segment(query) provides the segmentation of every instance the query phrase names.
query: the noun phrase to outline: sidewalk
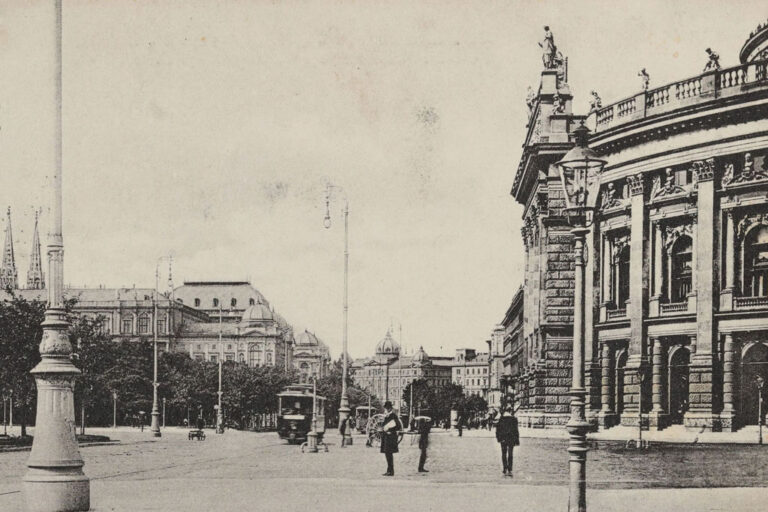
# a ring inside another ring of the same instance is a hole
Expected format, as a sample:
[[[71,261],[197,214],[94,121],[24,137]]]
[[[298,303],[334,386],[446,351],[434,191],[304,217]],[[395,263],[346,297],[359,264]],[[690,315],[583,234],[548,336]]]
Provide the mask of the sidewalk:
[[[651,430],[642,432],[642,438],[652,443],[703,444],[758,444],[759,431],[757,426],[747,426],[736,432],[703,432],[688,430],[684,426],[676,425],[660,431]],[[609,429],[588,434],[588,439],[596,441],[609,441],[624,442],[638,439],[638,429],[634,427],[617,426]],[[524,438],[543,438],[568,439],[568,432],[564,428],[535,429],[520,427],[520,435]],[[470,437],[495,437],[495,430],[463,429],[463,436]],[[763,443],[768,445],[768,428],[763,428]],[[457,435],[457,431],[451,430],[451,435]]]

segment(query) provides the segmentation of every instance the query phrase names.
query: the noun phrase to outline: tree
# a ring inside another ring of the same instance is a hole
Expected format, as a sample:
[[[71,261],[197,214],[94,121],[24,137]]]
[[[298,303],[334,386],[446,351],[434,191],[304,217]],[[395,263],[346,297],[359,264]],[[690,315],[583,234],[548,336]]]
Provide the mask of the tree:
[[[21,435],[26,437],[26,429],[29,419],[34,420],[34,413],[31,418],[27,415],[36,401],[36,391],[34,378],[29,372],[40,362],[39,345],[42,338],[42,323],[46,307],[45,303],[37,300],[29,301],[15,295],[12,290],[7,290],[11,295],[10,299],[0,302],[0,381],[4,390],[12,394],[14,405],[18,408],[21,427]]]
[[[436,388],[434,395],[433,413],[438,420],[446,420],[450,419],[450,410],[462,411],[464,392],[462,386],[454,383],[450,383]]]
[[[407,385],[404,390],[402,396],[402,400],[408,409],[400,412],[404,413],[411,410],[411,390],[413,390],[413,410],[414,414],[419,414],[422,412],[429,412],[429,414],[435,414],[436,410],[434,410],[436,403],[434,390],[430,386],[426,379],[416,379]]]

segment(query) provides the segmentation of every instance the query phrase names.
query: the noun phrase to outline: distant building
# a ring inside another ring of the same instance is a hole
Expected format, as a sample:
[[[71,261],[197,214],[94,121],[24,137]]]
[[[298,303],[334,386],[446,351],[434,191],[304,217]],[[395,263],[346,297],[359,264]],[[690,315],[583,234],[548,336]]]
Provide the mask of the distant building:
[[[401,355],[401,348],[394,338],[390,328],[383,339],[377,343],[374,356],[354,360],[350,366],[352,378],[356,386],[366,390],[382,400],[388,400],[392,402],[395,409],[403,411],[405,406],[402,400],[403,393],[409,384],[415,380],[424,379],[432,387],[443,386],[451,383],[451,371],[452,359],[448,357],[433,357],[428,355],[421,346],[413,355]]]
[[[465,396],[469,396],[474,395],[479,396],[487,400],[490,380],[489,367],[489,353],[478,353],[475,349],[465,348],[456,350],[455,356],[451,362],[452,370],[452,383],[463,386]]]
[[[330,369],[331,359],[328,346],[313,333],[306,330],[296,337],[293,352],[293,367],[299,371],[301,382],[310,382],[312,377],[321,378],[327,375]]]

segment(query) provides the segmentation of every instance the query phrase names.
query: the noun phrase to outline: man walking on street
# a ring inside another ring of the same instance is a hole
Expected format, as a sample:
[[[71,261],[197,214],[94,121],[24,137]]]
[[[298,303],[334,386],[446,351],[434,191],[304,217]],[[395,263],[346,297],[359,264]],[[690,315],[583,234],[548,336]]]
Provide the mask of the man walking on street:
[[[514,399],[511,399],[508,403],[503,406],[503,411],[498,421],[496,431],[496,437],[501,446],[501,451],[503,467],[503,474],[506,476],[513,476],[512,470],[513,466],[513,453],[514,447],[519,445],[519,434],[517,418],[514,415]]]
[[[398,452],[398,432],[402,430],[402,424],[396,413],[392,409],[392,404],[389,400],[384,403],[385,417],[383,423],[383,428],[380,452],[385,454],[387,465],[387,470],[382,476],[394,476],[393,454]]]
[[[419,422],[419,447],[421,451],[418,468],[418,472],[423,473],[429,472],[424,467],[427,457],[427,450],[429,442],[429,436],[431,428],[431,419],[427,418],[421,418]]]

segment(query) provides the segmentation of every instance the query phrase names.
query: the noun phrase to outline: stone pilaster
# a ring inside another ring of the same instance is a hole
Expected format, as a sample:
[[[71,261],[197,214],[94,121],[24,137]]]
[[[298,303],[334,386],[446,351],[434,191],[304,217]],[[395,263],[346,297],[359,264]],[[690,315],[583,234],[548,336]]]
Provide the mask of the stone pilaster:
[[[694,162],[693,168],[698,188],[697,221],[693,231],[695,238],[693,247],[695,262],[693,269],[695,279],[697,327],[695,350],[691,360],[689,384],[689,409],[684,418],[685,426],[693,428],[719,429],[719,418],[713,414],[713,360],[712,356],[714,345],[714,259],[715,255],[714,216],[715,201],[713,175],[714,161],[711,159],[703,162]]]
[[[657,222],[653,227],[653,258],[652,262],[653,274],[652,294],[649,300],[649,317],[657,317],[660,313],[660,304],[663,291],[662,287],[663,281],[663,235],[661,227]]]
[[[643,176],[639,174],[628,178],[631,196],[630,274],[630,299],[627,308],[627,314],[630,320],[630,326],[631,330],[629,348],[629,356],[641,355],[644,337],[644,307],[647,290],[647,280],[645,251],[646,229]]]
[[[733,300],[735,284],[735,245],[733,212],[730,209],[723,213],[725,217],[725,238],[724,242],[725,262],[725,287],[720,294],[720,311],[729,311],[733,309]]]

